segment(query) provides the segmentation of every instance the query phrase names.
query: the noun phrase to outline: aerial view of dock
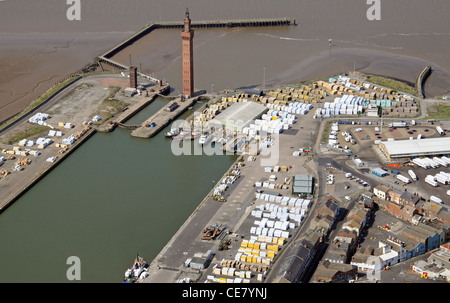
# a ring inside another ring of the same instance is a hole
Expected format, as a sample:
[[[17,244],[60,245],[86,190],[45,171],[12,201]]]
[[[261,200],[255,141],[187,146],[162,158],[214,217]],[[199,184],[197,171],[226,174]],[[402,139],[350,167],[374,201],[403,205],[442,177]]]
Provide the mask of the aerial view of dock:
[[[184,292],[173,294],[178,298],[198,298],[193,289],[219,284],[258,284],[393,283],[444,284],[450,281],[450,72],[448,57],[449,20],[443,16],[448,4],[443,0],[423,13],[424,4],[414,0],[411,9],[423,12],[421,24],[402,14],[397,5],[384,3],[381,16],[376,1],[350,6],[339,1],[325,5],[310,1],[280,5],[270,2],[266,8],[243,3],[231,8],[220,1],[171,7],[163,1],[140,1],[128,6],[115,0],[110,4],[63,4],[36,0],[30,10],[67,9],[65,20],[54,19],[56,30],[41,19],[34,27],[27,23],[0,34],[2,38],[0,68],[6,76],[0,76],[0,239],[0,281],[4,283],[53,282],[180,284]],[[13,20],[4,12],[20,10],[26,19],[30,7],[7,0],[0,3],[0,25]],[[254,288],[251,298],[276,298],[264,288]],[[313,17],[326,13],[331,19],[318,21]],[[211,299],[219,293],[205,291],[203,295]],[[17,256],[28,261],[17,265]],[[39,41],[30,31],[39,33]],[[219,294],[231,298],[229,292]]]

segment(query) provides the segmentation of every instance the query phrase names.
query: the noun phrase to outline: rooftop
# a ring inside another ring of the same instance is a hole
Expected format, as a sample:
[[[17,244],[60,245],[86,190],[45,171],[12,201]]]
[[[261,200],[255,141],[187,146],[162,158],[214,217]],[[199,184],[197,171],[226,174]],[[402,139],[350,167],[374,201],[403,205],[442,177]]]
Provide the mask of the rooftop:
[[[427,155],[442,154],[446,154],[450,153],[450,137],[442,137],[440,138],[431,138],[408,140],[404,140],[384,141],[379,144],[383,144],[391,157],[404,157],[418,155]]]
[[[254,102],[239,102],[233,104],[215,117],[215,118],[210,121],[210,125],[219,125],[241,129],[247,126],[255,119],[261,116],[267,109],[265,106],[258,104]]]

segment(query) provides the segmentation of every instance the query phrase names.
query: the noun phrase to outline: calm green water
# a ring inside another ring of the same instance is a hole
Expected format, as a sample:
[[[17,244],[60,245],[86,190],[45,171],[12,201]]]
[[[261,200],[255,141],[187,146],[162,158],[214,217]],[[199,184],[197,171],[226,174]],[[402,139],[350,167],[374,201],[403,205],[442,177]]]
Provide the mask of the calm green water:
[[[229,156],[173,156],[170,149],[170,141],[164,137],[164,130],[151,140],[132,138],[127,130],[118,128],[114,132],[106,134],[98,133],[93,136],[0,216],[0,282],[67,282],[66,273],[70,266],[66,264],[68,256],[78,256],[81,261],[81,282],[121,282],[124,272],[134,259],[137,252],[150,262],[155,257],[198,205],[235,159]],[[167,102],[158,99],[127,123],[135,124],[143,121]]]

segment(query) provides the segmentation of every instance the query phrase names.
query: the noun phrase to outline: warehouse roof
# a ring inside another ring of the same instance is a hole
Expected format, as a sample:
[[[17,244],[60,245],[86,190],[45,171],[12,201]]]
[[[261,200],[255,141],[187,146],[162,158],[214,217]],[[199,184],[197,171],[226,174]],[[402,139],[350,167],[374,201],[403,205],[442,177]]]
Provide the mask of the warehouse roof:
[[[233,104],[218,115],[210,121],[210,125],[217,125],[219,124],[228,127],[240,128],[241,129],[247,126],[255,119],[260,117],[267,109],[265,106],[258,104],[254,102],[239,102]]]
[[[295,175],[294,178],[294,183],[292,188],[294,194],[303,193],[307,193],[312,194],[313,190],[313,177],[310,175]]]
[[[387,151],[391,157],[405,157],[419,155],[428,155],[445,154],[450,153],[450,137],[441,137],[439,138],[418,139],[408,140],[404,140],[384,141],[380,143],[385,146]]]

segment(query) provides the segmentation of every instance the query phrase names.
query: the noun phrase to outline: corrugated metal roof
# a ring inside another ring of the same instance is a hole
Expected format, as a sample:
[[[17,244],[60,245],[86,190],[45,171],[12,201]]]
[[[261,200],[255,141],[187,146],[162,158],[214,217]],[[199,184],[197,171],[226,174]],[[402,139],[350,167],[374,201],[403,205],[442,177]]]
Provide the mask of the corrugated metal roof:
[[[225,125],[229,127],[236,127],[241,128],[245,127],[249,124],[255,119],[262,115],[268,109],[264,106],[253,102],[239,102],[233,104],[209,122],[211,124],[218,124]]]
[[[391,157],[402,156],[408,156],[434,154],[445,154],[450,153],[450,137],[438,138],[428,138],[424,139],[404,140],[384,141],[379,144],[383,144]]]

